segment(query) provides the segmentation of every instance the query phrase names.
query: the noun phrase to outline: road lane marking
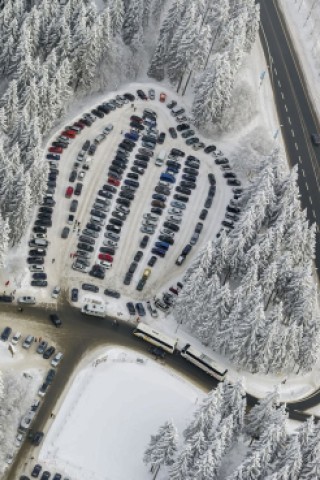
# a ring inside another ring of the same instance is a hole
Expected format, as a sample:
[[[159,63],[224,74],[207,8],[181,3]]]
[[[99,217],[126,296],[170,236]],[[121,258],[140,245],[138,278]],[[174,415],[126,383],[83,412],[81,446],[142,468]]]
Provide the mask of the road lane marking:
[[[279,87],[281,87],[281,83],[279,79],[278,82],[277,82]]]
[[[315,210],[312,210],[315,220],[316,218]],[[317,226],[316,230],[319,232],[319,227]]]
[[[288,121],[291,126],[292,122],[291,124],[291,118],[289,117],[288,116]]]
[[[300,157],[299,155],[298,160],[301,164],[302,162],[301,155]]]
[[[306,177],[305,173],[303,168],[301,169],[304,177]]]
[[[284,99],[284,95],[282,91],[281,94],[282,99]]]
[[[297,151],[298,149],[298,145],[295,141],[295,147]],[[299,156],[299,158],[300,158],[300,157]],[[301,163],[301,160],[300,161]]]
[[[312,199],[309,195],[309,198],[311,205],[313,204]]]
[[[277,75],[277,71],[275,67],[274,70],[275,75]]]
[[[294,131],[292,128],[291,131],[292,137],[294,137],[295,136]]]
[[[309,192],[309,188],[307,182],[305,182],[306,187]]]

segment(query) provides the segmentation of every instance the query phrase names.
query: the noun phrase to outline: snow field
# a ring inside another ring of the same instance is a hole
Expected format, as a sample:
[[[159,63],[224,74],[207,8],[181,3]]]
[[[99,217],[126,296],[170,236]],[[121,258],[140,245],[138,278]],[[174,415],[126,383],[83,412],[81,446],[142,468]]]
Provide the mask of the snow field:
[[[115,347],[92,352],[85,358],[75,376],[58,413],[46,436],[37,461],[50,471],[58,471],[78,480],[148,480],[151,474],[142,462],[143,454],[152,434],[170,417],[181,433],[204,394],[200,390],[149,358],[126,349]]]

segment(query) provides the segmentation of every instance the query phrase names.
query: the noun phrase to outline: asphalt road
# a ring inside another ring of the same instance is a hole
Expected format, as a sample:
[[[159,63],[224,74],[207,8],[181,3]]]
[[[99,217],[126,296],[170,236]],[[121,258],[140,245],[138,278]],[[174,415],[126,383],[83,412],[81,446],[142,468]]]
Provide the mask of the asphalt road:
[[[64,359],[58,368],[55,379],[44,399],[32,427],[32,431],[42,431],[46,423],[52,421],[49,416],[55,411],[56,403],[63,392],[67,383],[82,357],[91,350],[99,346],[118,345],[133,349],[146,355],[151,355],[148,351],[150,345],[132,334],[135,325],[119,321],[118,327],[113,327],[112,318],[89,317],[84,315],[77,309],[71,307],[64,301],[59,304],[58,312],[63,322],[63,328],[57,329],[50,325],[48,318],[48,310],[38,307],[25,307],[24,311],[27,313],[30,325],[34,322],[43,326],[43,332],[53,331],[61,349],[64,353]],[[173,369],[179,374],[196,384],[206,392],[216,387],[218,382],[188,362],[178,354],[171,355],[167,353],[165,362],[168,367]],[[35,454],[34,448],[27,439],[22,446],[5,480],[17,480],[19,474],[24,463]],[[289,417],[300,421],[304,420],[309,416],[298,410],[316,405],[320,402],[320,392],[305,401],[288,404]],[[17,307],[10,305],[1,305],[1,310],[17,315]],[[249,407],[256,403],[256,399],[250,395],[247,395],[247,403]]]
[[[320,146],[316,147],[311,143],[310,134],[320,132],[320,126],[308,93],[302,70],[295,52],[286,26],[276,0],[260,0],[261,10],[261,26],[260,35],[271,78],[279,119],[279,129],[281,128],[288,156],[291,166],[298,164],[298,183],[301,195],[302,207],[307,210],[307,217],[310,223],[317,223],[316,244],[316,264],[318,275],[320,274],[320,232],[319,228],[320,222]]]

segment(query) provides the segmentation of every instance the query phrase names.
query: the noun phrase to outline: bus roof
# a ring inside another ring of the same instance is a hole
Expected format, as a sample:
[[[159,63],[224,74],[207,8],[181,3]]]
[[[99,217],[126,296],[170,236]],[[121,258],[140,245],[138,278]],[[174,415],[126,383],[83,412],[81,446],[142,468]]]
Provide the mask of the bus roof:
[[[178,341],[178,338],[173,338],[166,335],[161,332],[159,332],[148,325],[142,322],[141,322],[137,325],[136,330],[140,330],[140,331],[153,336],[153,337],[161,339],[170,345],[171,344],[174,348]]]
[[[214,369],[224,374],[228,371],[227,370],[224,366],[220,365],[214,360],[205,354],[197,350],[190,346],[186,348],[186,352],[188,352],[192,355],[194,355],[200,359],[201,360],[205,362]]]

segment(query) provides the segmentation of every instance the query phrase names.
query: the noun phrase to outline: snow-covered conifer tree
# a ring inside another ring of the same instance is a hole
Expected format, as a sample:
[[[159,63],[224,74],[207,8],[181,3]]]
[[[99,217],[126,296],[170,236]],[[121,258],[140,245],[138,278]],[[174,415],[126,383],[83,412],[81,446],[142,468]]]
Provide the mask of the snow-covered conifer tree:
[[[152,465],[151,466],[152,471],[156,471],[163,465],[171,466],[174,461],[174,456],[176,452],[177,448],[177,432],[175,427],[172,422],[167,422],[160,427],[158,432],[155,436],[151,436],[151,439],[148,447],[144,455],[144,463]]]

